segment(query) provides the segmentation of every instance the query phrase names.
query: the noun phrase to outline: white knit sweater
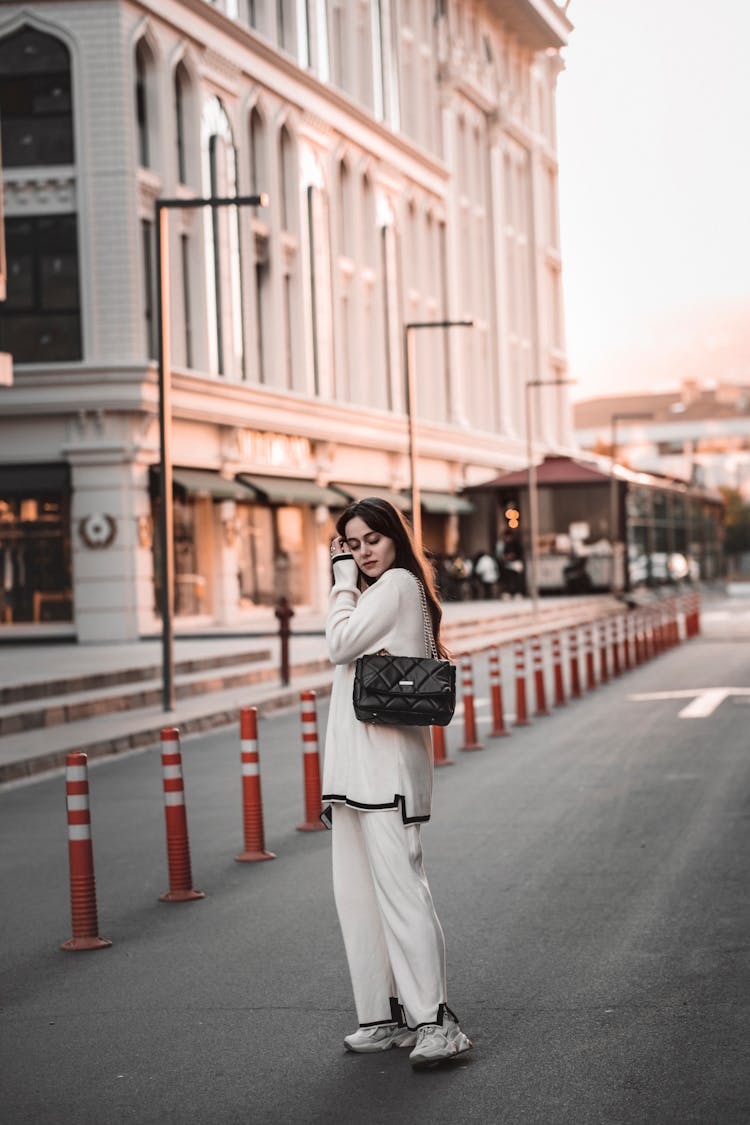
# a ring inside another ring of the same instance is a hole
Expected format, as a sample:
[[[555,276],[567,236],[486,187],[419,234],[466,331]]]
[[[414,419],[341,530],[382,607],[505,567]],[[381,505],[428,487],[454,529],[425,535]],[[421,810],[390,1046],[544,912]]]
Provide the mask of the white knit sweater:
[[[384,649],[395,655],[426,656],[423,617],[417,580],[408,570],[392,567],[362,593],[357,586],[359,570],[350,554],[334,559],[334,583],[329,600],[326,634],[330,659],[336,665],[326,734],[323,785],[323,802],[343,802],[357,809],[387,809],[400,807],[405,824],[430,819],[432,782],[432,753],[428,727],[389,727],[360,722],[355,716],[352,699],[355,664],[357,657]]]

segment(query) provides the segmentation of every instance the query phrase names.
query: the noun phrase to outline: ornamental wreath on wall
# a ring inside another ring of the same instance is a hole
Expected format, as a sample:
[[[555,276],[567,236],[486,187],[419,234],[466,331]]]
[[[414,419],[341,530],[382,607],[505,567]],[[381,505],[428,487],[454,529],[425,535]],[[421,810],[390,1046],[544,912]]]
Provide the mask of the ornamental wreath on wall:
[[[88,549],[102,549],[111,545],[115,538],[117,527],[115,519],[109,515],[100,513],[93,513],[79,520],[78,528],[81,539]]]

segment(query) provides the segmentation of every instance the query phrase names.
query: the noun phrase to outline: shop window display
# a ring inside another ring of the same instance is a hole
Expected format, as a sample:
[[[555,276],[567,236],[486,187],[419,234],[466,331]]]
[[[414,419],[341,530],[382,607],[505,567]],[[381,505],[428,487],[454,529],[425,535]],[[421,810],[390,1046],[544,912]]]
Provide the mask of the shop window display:
[[[197,518],[196,512],[198,501],[189,496],[182,498],[175,495],[173,502],[175,573],[174,614],[179,617],[204,615],[207,611],[209,593],[207,575],[201,572],[198,557],[196,522]],[[155,612],[160,614],[161,600],[161,589],[159,583],[161,572],[161,550],[158,533],[153,542],[155,588]],[[155,528],[160,526],[160,503],[158,498],[152,498],[152,516]]]
[[[0,498],[0,573],[2,580],[0,591],[0,625],[72,621],[72,591],[70,551],[70,511],[69,496],[57,492],[36,495]]]

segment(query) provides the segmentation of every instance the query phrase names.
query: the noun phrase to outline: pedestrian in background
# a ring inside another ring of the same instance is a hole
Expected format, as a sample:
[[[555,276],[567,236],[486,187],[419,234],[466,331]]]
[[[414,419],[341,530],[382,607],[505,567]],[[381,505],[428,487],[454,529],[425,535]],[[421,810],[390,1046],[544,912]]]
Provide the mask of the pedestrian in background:
[[[477,553],[473,561],[473,571],[477,584],[477,596],[487,599],[495,598],[497,591],[497,585],[500,575],[500,567],[494,556],[487,551]]]
[[[336,523],[338,535],[331,544],[334,580],[326,626],[329,654],[335,668],[325,746],[323,797],[332,829],[333,888],[352,983],[359,1028],[343,1040],[348,1050],[364,1053],[411,1046],[410,1061],[414,1067],[429,1066],[462,1053],[472,1046],[447,1003],[444,936],[436,914],[422,861],[421,824],[430,818],[433,769],[429,728],[383,726],[357,721],[352,700],[355,662],[362,655],[385,650],[394,655],[428,656],[419,583],[424,589],[438,654],[446,656],[439,637],[441,614],[430,571],[399,511],[382,498],[368,498],[350,505]]]

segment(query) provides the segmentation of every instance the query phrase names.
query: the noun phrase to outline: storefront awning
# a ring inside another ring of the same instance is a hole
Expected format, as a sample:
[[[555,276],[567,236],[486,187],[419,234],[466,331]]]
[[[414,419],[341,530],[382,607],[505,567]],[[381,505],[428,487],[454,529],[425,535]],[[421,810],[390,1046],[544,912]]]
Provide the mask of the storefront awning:
[[[332,486],[349,501],[356,501],[372,497],[378,497],[389,501],[397,509],[405,512],[410,510],[411,506],[410,498],[406,495],[377,486],[336,482]]]
[[[219,473],[208,470],[173,468],[173,483],[190,495],[201,497],[208,497],[215,501],[226,500],[246,500],[250,499],[248,491],[235,481],[222,477]]]
[[[47,494],[67,493],[70,488],[70,475],[68,463],[40,464],[0,465],[0,498],[5,499],[31,497]]]
[[[427,491],[420,491],[421,504],[425,511],[435,514],[470,514],[475,508],[470,501],[450,493]]]
[[[310,480],[292,478],[259,476],[242,473],[237,475],[237,481],[253,491],[261,499],[271,504],[284,506],[305,505],[335,507],[341,507],[341,495],[332,488],[323,487]]]

